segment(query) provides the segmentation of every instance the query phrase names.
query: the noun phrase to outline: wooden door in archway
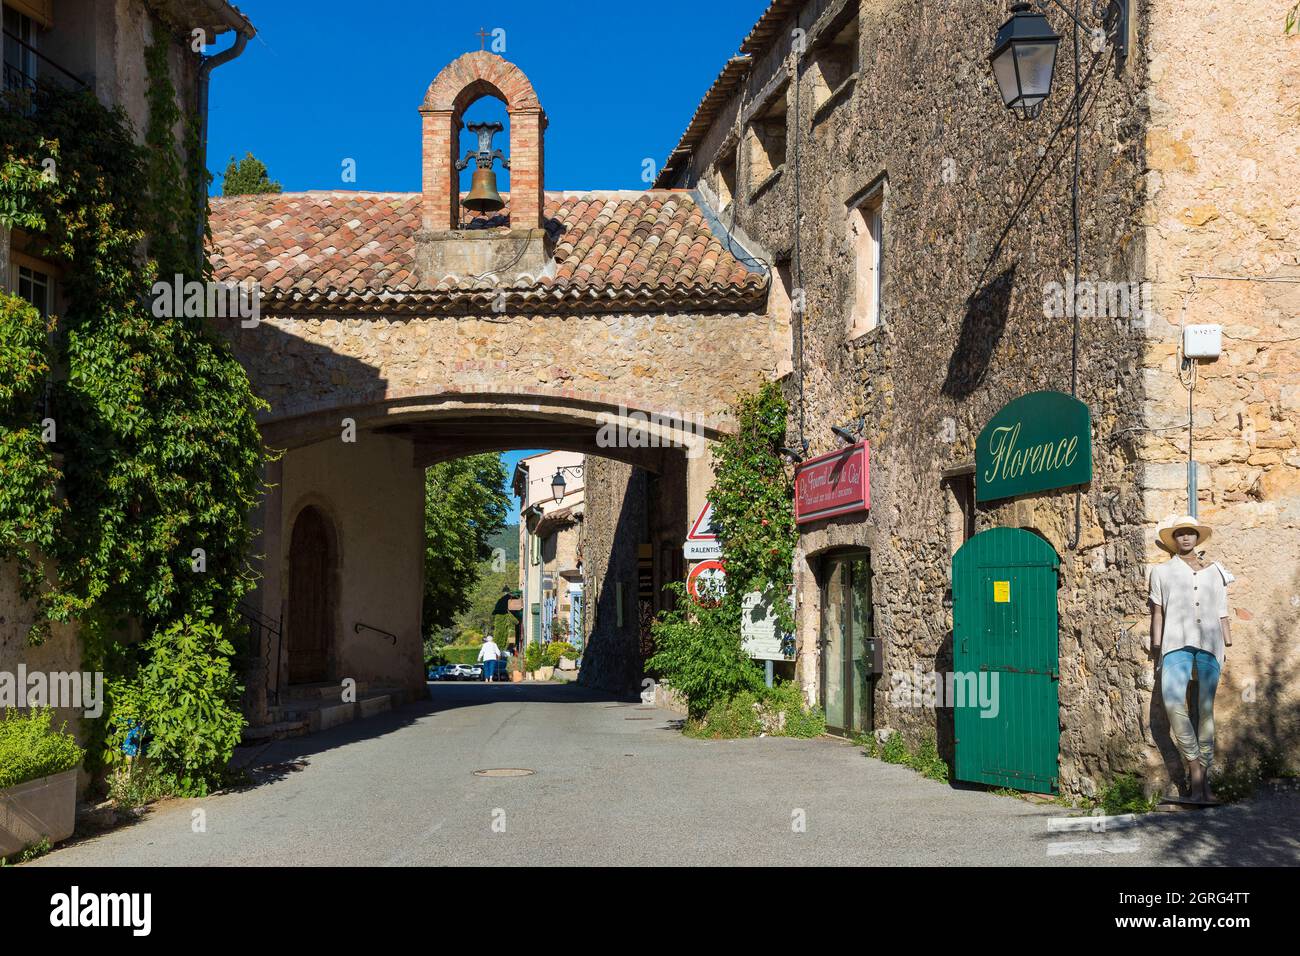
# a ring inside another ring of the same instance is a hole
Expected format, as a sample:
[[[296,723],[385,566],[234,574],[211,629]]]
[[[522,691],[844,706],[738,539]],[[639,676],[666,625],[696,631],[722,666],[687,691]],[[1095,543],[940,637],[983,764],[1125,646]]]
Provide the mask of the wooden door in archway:
[[[288,682],[292,684],[326,680],[329,651],[332,637],[332,593],[334,567],[331,540],[325,516],[315,507],[306,507],[296,518],[291,537],[289,571],[288,639]]]

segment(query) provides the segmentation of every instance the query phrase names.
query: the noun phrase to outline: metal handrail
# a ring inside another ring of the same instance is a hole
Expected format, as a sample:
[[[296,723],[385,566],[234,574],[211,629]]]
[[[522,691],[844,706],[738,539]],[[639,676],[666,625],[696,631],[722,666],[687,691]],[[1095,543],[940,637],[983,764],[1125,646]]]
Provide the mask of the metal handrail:
[[[382,629],[360,622],[354,622],[354,633],[359,633],[364,628],[383,635],[391,639],[394,646],[397,644],[397,635]]]
[[[265,633],[268,638],[274,635],[276,646],[276,662],[273,688],[269,679],[267,681],[268,702],[273,706],[279,704],[279,686],[283,648],[281,622],[265,615],[241,602],[237,609],[240,615],[249,623],[250,627]],[[270,670],[270,657],[271,649],[269,639],[259,655],[265,657],[268,671]],[[259,634],[258,641],[259,647],[262,642]]]
[[[7,30],[2,30],[5,38],[13,41],[32,54],[43,63],[47,64],[57,70],[81,89],[89,89],[89,85],[60,64],[46,56],[16,35]],[[25,79],[27,88],[34,88],[36,80],[14,65],[5,63],[5,84],[8,89],[11,71]]]

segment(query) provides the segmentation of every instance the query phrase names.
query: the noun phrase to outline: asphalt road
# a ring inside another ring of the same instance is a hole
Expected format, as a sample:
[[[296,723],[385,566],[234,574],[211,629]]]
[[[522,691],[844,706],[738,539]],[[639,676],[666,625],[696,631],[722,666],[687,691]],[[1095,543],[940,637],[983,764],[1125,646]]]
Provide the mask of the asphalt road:
[[[868,758],[855,746],[835,739],[702,741],[685,738],[672,728],[673,714],[558,684],[438,684],[425,702],[309,737],[276,742],[240,755],[253,767],[254,785],[201,800],[168,801],[134,824],[60,848],[30,865],[261,865],[738,864],[1106,866],[1110,865],[1300,864],[1300,793],[1274,793],[1246,804],[1183,813],[1147,815],[1130,827],[1103,832],[1060,830],[1064,809],[925,780],[909,770]],[[529,776],[481,777],[474,770],[528,768]],[[194,832],[199,809],[207,830]]]

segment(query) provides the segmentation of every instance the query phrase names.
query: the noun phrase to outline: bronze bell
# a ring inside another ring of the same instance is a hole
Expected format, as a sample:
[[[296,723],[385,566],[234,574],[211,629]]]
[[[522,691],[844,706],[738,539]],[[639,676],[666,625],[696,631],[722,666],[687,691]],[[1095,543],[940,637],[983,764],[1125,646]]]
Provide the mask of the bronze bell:
[[[501,210],[505,204],[498,191],[495,172],[490,169],[477,169],[472,173],[471,189],[464,201],[464,206],[476,212],[489,213]]]

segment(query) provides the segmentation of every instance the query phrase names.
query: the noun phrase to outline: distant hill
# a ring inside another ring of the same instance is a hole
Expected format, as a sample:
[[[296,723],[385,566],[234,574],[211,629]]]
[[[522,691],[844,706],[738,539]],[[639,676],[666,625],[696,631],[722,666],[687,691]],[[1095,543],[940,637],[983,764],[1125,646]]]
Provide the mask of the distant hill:
[[[507,524],[503,530],[489,539],[489,547],[494,549],[499,547],[505,551],[506,561],[517,562],[518,558],[519,542],[518,535],[519,531],[518,524]]]

